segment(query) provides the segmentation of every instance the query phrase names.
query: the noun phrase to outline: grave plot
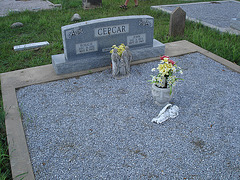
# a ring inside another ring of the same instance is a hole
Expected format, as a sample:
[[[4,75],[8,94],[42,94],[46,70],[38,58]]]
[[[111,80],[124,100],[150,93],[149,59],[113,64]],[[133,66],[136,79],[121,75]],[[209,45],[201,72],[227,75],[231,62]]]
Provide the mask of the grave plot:
[[[49,1],[35,0],[1,0],[0,3],[0,16],[7,16],[9,12],[19,12],[27,10],[32,11],[37,11],[47,9],[51,9],[55,8],[55,5]]]
[[[239,164],[238,157],[240,128],[238,111],[240,107],[239,99],[240,95],[239,73],[233,72],[222,65],[199,53],[195,53],[172,58],[184,71],[183,77],[184,81],[177,84],[172,102],[180,107],[180,113],[177,118],[166,121],[161,125],[152,123],[151,119],[157,115],[160,109],[155,104],[151,96],[151,85],[147,82],[150,78],[152,67],[157,67],[158,61],[132,66],[131,75],[127,78],[119,80],[112,78],[110,68],[101,72],[74,78],[34,85],[22,88],[17,91],[18,102],[23,119],[23,124],[34,173],[36,179],[85,179],[89,178],[98,179],[103,178],[126,179],[138,179],[152,177],[159,179],[189,178],[194,177],[198,179],[210,178],[236,179],[240,176],[237,168]]]
[[[235,25],[237,21],[235,21],[239,12],[240,6],[240,2],[236,1],[220,1],[216,2],[202,2],[196,3],[176,4],[168,5],[152,6],[151,9],[164,11],[168,13],[171,13],[178,7],[182,8],[186,13],[186,19],[193,21],[202,23],[204,25],[218,30],[222,32],[228,32],[234,34],[240,34],[239,30],[236,29],[237,26]],[[233,24],[232,26],[230,25]],[[231,27],[233,26],[234,28]]]
[[[239,77],[240,67],[187,41],[181,41],[166,44],[166,55],[174,58],[185,71],[185,81],[177,87],[173,102],[180,107],[180,116],[174,120],[165,121],[163,125],[152,124],[151,119],[156,116],[160,110],[154,103],[149,92],[151,85],[147,81],[150,77],[151,68],[157,64],[147,64],[160,58],[152,58],[132,62],[132,73],[129,77],[118,81],[111,77],[109,67],[104,67],[62,75],[56,75],[52,65],[47,65],[5,73],[1,73],[1,87],[5,116],[6,131],[9,148],[12,176],[27,179],[35,179],[58,177],[70,178],[113,177],[146,177],[170,178],[179,177],[188,178],[197,172],[198,177],[223,177],[227,179],[239,175],[236,170],[239,163],[236,159],[236,151],[239,147],[235,137],[239,136],[238,126],[239,92]],[[26,109],[29,102],[32,106]],[[199,53],[189,54],[195,52]]]

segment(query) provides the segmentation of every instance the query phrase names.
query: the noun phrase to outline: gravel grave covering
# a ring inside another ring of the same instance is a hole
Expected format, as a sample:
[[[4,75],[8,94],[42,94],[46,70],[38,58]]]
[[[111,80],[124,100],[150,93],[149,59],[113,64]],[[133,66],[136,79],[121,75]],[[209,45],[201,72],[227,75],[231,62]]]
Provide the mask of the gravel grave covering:
[[[27,10],[34,11],[42,10],[46,9],[50,9],[54,8],[53,4],[51,2],[44,0],[0,0],[0,17],[3,16],[7,16],[9,12],[19,12]]]
[[[161,124],[151,123],[152,118],[157,116],[161,109],[153,101],[151,94],[151,85],[148,81],[152,73],[151,69],[158,66],[159,61],[136,65],[131,67],[131,75],[127,78],[119,80],[112,78],[110,69],[104,71],[75,78],[34,85],[22,88],[17,91],[17,96],[34,173],[37,180],[56,179],[185,179],[239,179],[240,175],[240,146],[239,142],[240,132],[239,114],[240,104],[240,74],[231,70],[209,58],[199,53],[194,53],[172,58],[183,70],[184,74],[179,76],[185,80],[180,82],[175,86],[174,96],[172,102],[180,108],[179,116],[174,119],[170,119]]]
[[[215,26],[225,28],[229,28],[230,26],[230,22],[232,18],[236,18],[238,14],[240,11],[240,2],[232,1],[217,1],[219,2],[200,3],[173,5],[159,6],[161,7],[167,10],[168,10],[172,11],[176,9],[176,7],[180,7],[186,12],[186,16],[193,18],[197,20],[206,22]]]

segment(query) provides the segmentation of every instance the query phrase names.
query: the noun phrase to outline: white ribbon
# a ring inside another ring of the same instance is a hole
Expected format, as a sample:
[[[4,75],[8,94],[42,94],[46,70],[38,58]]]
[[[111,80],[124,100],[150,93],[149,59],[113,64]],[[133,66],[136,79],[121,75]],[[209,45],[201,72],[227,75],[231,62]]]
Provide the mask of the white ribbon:
[[[160,112],[157,117],[152,119],[152,122],[154,122],[158,124],[159,124],[165,121],[170,118],[174,118],[178,116],[179,108],[178,106],[170,104],[167,104]]]

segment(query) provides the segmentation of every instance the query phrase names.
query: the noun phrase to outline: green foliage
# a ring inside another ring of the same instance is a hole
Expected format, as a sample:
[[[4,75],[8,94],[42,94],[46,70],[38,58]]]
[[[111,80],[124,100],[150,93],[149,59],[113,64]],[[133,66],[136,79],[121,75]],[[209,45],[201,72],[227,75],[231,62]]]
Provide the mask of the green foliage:
[[[0,175],[0,179],[3,180],[11,179],[11,174],[9,158],[8,151],[7,141],[6,136],[5,125],[4,121],[5,119],[5,115],[3,109],[3,104],[1,100],[0,103],[0,170],[1,174]],[[1,99],[1,95],[0,97]]]
[[[226,59],[239,65],[240,65],[240,36],[235,35],[231,35],[227,33],[222,33],[216,30],[211,29],[200,24],[195,23],[191,22],[186,23],[189,28],[186,28],[186,32],[184,38],[203,48],[220,56]]]
[[[74,13],[78,13],[82,17],[81,21],[85,21],[94,19],[117,16],[138,15],[149,15],[154,17],[154,38],[164,43],[180,40],[187,40],[222,57],[239,65],[240,65],[240,36],[232,35],[225,33],[221,33],[215,30],[205,27],[200,24],[186,21],[185,34],[183,37],[172,37],[168,36],[170,15],[163,12],[150,10],[150,6],[157,5],[186,3],[192,1],[168,0],[155,0],[139,1],[139,5],[136,9],[134,6],[134,1],[130,1],[127,10],[121,9],[119,7],[125,0],[118,1],[112,0],[106,0],[102,1],[102,8],[82,10],[82,0],[49,0],[55,4],[62,4],[62,9],[47,10],[36,12],[27,11],[19,13],[11,13],[6,17],[0,17],[0,73],[26,68],[49,64],[51,63],[51,55],[63,53],[63,48],[61,32],[61,26],[75,23],[70,21],[71,18]],[[1,172],[0,179],[10,179],[11,175],[8,154],[4,120],[4,113],[1,101],[0,106],[0,168]],[[21,51],[17,52],[13,51],[13,46],[42,41],[47,41],[51,44],[36,50]],[[10,25],[15,22],[21,22],[25,25],[19,28],[11,29]],[[2,99],[0,93],[0,100]]]

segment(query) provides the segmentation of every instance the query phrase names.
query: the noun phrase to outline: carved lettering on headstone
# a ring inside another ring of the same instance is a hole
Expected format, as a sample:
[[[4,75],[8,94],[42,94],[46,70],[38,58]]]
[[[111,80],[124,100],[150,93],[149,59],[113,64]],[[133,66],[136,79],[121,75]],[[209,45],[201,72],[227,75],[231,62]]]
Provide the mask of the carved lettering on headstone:
[[[129,24],[122,24],[124,25],[119,25],[111,26],[103,27],[95,28],[95,37],[99,37],[103,36],[114,35],[125,33],[128,33],[129,31]]]
[[[97,41],[92,41],[94,42],[90,42],[84,43],[76,44],[76,54],[80,54],[87,53],[91,52],[98,51],[98,48]]]
[[[133,45],[142,44],[146,43],[146,34],[137,34],[139,35],[127,36],[127,45],[129,46]]]
[[[170,20],[169,35],[172,36],[183,36],[184,34],[185,22],[186,16],[186,12],[184,11],[179,7],[177,7],[171,14]]]

